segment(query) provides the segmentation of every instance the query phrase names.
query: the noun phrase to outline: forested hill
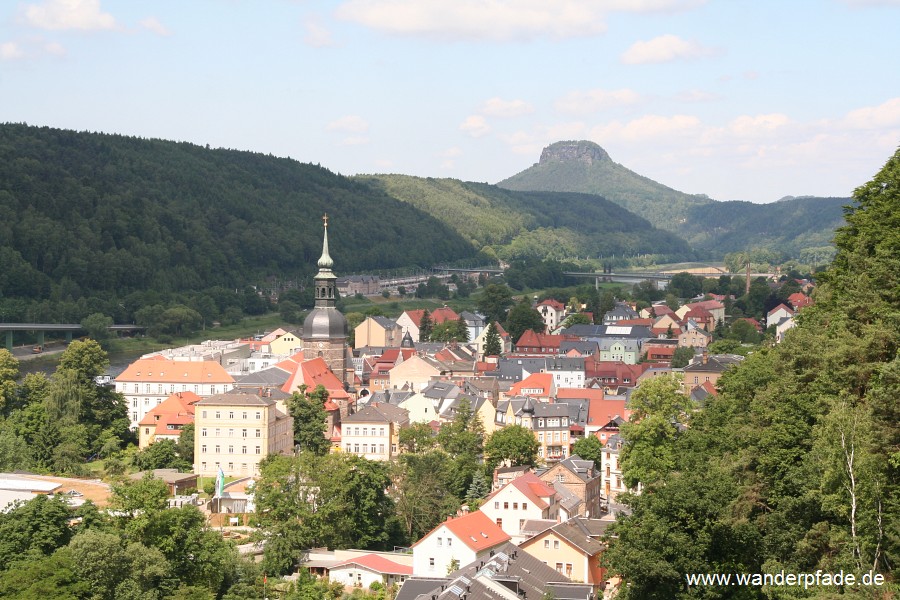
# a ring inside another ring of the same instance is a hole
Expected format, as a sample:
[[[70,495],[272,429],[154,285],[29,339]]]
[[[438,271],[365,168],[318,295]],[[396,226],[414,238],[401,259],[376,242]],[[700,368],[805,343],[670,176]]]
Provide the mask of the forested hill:
[[[726,253],[757,248],[768,248],[796,258],[804,249],[819,248],[830,245],[835,229],[843,220],[843,207],[852,201],[848,198],[799,197],[768,204],[735,201],[719,202],[702,195],[690,195],[672,189],[640,175],[613,161],[605,150],[595,143],[586,141],[566,141],[553,144],[544,149],[539,162],[525,170],[496,184],[501,187],[517,190],[545,190],[577,192],[600,195],[647,219],[656,226],[676,233],[705,255],[720,257]]]
[[[689,259],[694,253],[683,240],[668,232],[656,229],[646,220],[601,197],[587,194],[554,192],[519,192],[485,184],[449,179],[422,178],[402,175],[366,175],[356,179],[381,188],[384,192],[432,215],[468,239],[476,247],[505,260],[528,258],[570,259],[574,257],[590,257],[618,255],[657,255],[663,260]]]
[[[900,553],[900,281],[900,150],[870,182],[857,189],[845,223],[835,237],[837,254],[831,267],[820,276],[814,304],[800,311],[797,324],[775,348],[762,348],[718,380],[719,396],[710,396],[702,409],[683,411],[654,397],[647,423],[665,423],[656,430],[629,424],[622,428],[626,443],[619,460],[626,483],[643,483],[643,493],[628,500],[634,512],[612,526],[610,547],[604,559],[627,583],[620,600],[817,598],[869,599],[898,597]],[[856,583],[817,580],[805,588],[777,585],[688,586],[688,574],[829,573],[853,574]],[[672,424],[673,413],[689,427],[680,431]]]
[[[657,227],[677,232],[677,225],[685,219],[690,208],[714,202],[707,197],[687,194],[673,189],[640,175],[613,161],[605,150],[595,143],[587,141],[564,141],[552,144],[543,150],[539,162],[519,173],[497,183],[498,187],[523,191],[563,191],[599,195],[646,219]]]
[[[104,292],[122,295],[143,289],[162,293],[222,286],[229,288],[258,283],[268,276],[295,278],[313,273],[322,248],[322,214],[329,213],[329,236],[337,270],[344,273],[418,265],[423,266],[475,256],[476,250],[459,234],[427,214],[380,191],[314,165],[248,152],[206,148],[186,143],[5,124],[0,129],[0,297],[73,299]]]

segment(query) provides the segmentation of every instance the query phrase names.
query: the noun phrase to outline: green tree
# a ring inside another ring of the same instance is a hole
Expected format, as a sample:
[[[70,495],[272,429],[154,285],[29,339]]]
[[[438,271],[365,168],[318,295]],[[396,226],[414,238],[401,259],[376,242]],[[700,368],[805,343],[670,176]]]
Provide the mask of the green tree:
[[[515,303],[512,297],[512,292],[507,286],[499,284],[488,284],[482,291],[477,300],[477,307],[480,313],[485,315],[488,322],[505,322],[507,312]]]
[[[194,459],[195,427],[193,423],[189,423],[184,425],[180,432],[178,440],[176,443],[176,451],[179,457],[189,465],[193,465]]]
[[[544,322],[539,312],[533,308],[528,300],[524,299],[523,301],[515,305],[509,312],[505,328],[513,340],[517,341],[525,331],[532,330],[538,333],[543,333],[544,329]]]
[[[76,340],[71,343],[62,354],[58,366],[58,370],[70,370],[74,372],[79,384],[93,384],[94,378],[104,373],[109,364],[108,355],[95,340]]]
[[[593,435],[589,435],[579,439],[573,444],[572,453],[584,459],[593,461],[599,470],[601,463],[603,445],[597,437]]]
[[[420,422],[411,424],[410,426],[401,428],[398,435],[398,439],[399,445],[403,453],[420,453],[425,452],[433,448],[436,443],[434,432],[429,424]]]
[[[18,505],[0,514],[0,571],[10,568],[14,562],[24,556],[49,556],[57,549],[68,544],[73,532],[67,523],[72,516],[66,501],[61,497],[51,497],[40,495],[27,502]]]
[[[499,356],[502,352],[502,342],[495,321],[490,321],[487,327],[487,332],[485,336],[484,351],[484,356]]]
[[[490,479],[483,470],[477,470],[474,475],[470,486],[466,495],[466,502],[471,510],[474,510],[480,503],[491,491],[491,483]]]
[[[109,328],[114,322],[112,318],[101,313],[94,313],[84,318],[81,322],[82,327],[92,339],[99,341],[103,341],[109,338],[111,335]]]
[[[593,320],[587,315],[583,313],[576,313],[568,316],[565,320],[562,325],[564,327],[570,327],[577,324],[593,324]]]
[[[452,422],[443,424],[438,434],[437,440],[440,447],[449,454],[452,460],[449,467],[451,488],[456,497],[462,499],[466,493],[476,470],[483,450],[484,440],[484,427],[479,417],[472,409],[471,400],[466,396],[461,396],[458,401]]]
[[[318,385],[311,393],[307,393],[307,387],[304,383],[300,388],[299,392],[294,392],[288,402],[288,409],[294,420],[294,442],[302,450],[306,450],[319,455],[325,455],[330,450],[330,441],[325,437],[327,416],[324,404],[328,399],[328,393],[324,386]]]
[[[192,470],[192,465],[179,454],[177,444],[172,440],[165,439],[159,440],[135,454],[133,460],[133,464],[139,469],[145,471],[157,469],[168,469],[172,468],[184,472]]]
[[[676,455],[675,443],[681,427],[687,424],[690,411],[693,407],[689,398],[682,393],[680,379],[673,377],[656,377],[643,382],[632,395],[630,400],[631,416],[628,423],[624,424],[621,431],[625,443],[621,451],[620,462],[625,485],[632,489],[640,483],[646,486],[652,485],[664,478],[674,468]]]
[[[0,351],[0,416],[6,414],[13,405],[16,399],[17,393],[17,381],[19,377],[19,362],[7,349],[3,348]]]
[[[452,483],[452,458],[444,452],[437,449],[413,454],[402,454],[394,476],[394,498],[397,514],[406,538],[411,542],[419,539],[445,519],[456,512],[460,505],[460,499],[451,491]]]
[[[419,341],[425,342],[430,341],[432,331],[434,327],[429,311],[425,309],[421,318],[419,326]]]
[[[492,471],[501,463],[508,462],[510,466],[529,465],[533,466],[537,464],[539,445],[534,433],[530,430],[520,425],[512,424],[495,431],[489,436],[484,445],[486,467]]]
[[[688,365],[695,355],[695,351],[693,347],[678,347],[674,352],[671,363],[672,368],[682,368]]]

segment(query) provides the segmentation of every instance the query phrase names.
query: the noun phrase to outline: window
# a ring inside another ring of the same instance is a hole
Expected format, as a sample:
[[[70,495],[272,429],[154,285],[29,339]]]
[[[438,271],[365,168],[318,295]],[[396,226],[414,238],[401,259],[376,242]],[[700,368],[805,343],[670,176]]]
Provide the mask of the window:
[[[524,519],[520,519],[519,522],[519,527],[520,533],[524,525],[525,521]]]
[[[234,429],[229,429],[228,432],[228,437],[234,437]]]
[[[543,443],[544,439],[544,437],[543,432],[539,432],[538,435],[538,439],[539,443]]]
[[[206,453],[207,451],[207,447],[206,445],[202,445],[201,447],[201,451],[202,453]]]
[[[202,416],[204,419],[207,418],[207,411],[205,410],[203,411],[202,412]]]
[[[203,437],[207,436],[207,432],[206,428],[202,428],[201,431],[201,437]]]
[[[509,503],[505,501],[503,507],[505,511],[506,510],[509,508]]]
[[[242,454],[247,454],[247,446],[242,446]]]
[[[558,540],[554,540],[553,542],[553,546],[554,550],[560,549],[559,548],[559,542]]]
[[[363,427],[362,430],[362,434],[363,436],[367,436],[368,434],[368,429],[367,427]]]
[[[206,462],[202,462],[201,465],[201,470],[204,471],[206,470],[206,466],[207,464]]]
[[[245,410],[242,414],[242,418],[243,420],[247,420],[248,416],[248,414]]]
[[[230,462],[229,461],[228,466],[229,471],[233,471],[234,469],[234,463]]]
[[[364,444],[366,443],[362,444],[362,452],[363,454],[367,454],[368,452],[368,444]]]
[[[497,518],[496,521],[496,525],[502,529],[502,518]]]
[[[435,559],[432,557],[430,557],[429,560],[429,570],[434,570],[435,566]]]
[[[215,435],[216,437],[220,437],[221,435],[221,429],[217,428],[215,430]]]
[[[442,539],[441,537],[437,537],[437,545],[438,547],[442,547]]]
[[[549,539],[545,539],[544,542],[544,547],[545,549],[549,549],[550,547],[550,541]]]
[[[518,502],[514,502],[513,504],[513,508],[514,510],[518,510]]]
[[[149,435],[149,428],[146,428],[145,426],[145,435]]]
[[[256,429],[255,432],[256,432],[256,436],[257,438],[261,437],[261,429]]]
[[[256,446],[255,449],[255,453],[257,454],[261,454],[261,448],[260,446]]]
[[[447,537],[447,545],[449,548],[452,544],[452,538]]]
[[[132,407],[134,408],[138,408],[138,401],[137,399],[133,399],[132,403]]]
[[[499,502],[497,501],[494,502],[494,507],[495,509],[499,509]]]
[[[257,411],[255,414],[256,421],[257,420],[261,420],[262,416],[261,417],[261,412]]]
[[[354,453],[359,454],[360,452],[360,448],[359,444],[354,444]]]
[[[246,429],[242,429],[242,437],[244,438],[248,437],[248,430]]]
[[[379,444],[379,450],[378,452],[380,455],[384,455],[385,453],[385,445],[383,444]]]
[[[566,565],[565,572],[567,577],[571,577],[572,575],[572,564],[570,563],[566,563]]]
[[[560,562],[556,563],[556,569],[559,573],[563,573],[563,563],[558,563]]]
[[[215,445],[215,453],[220,453],[220,445]]]
[[[215,414],[215,418],[217,419],[221,419],[221,413],[220,411],[216,411]]]
[[[233,411],[229,411],[229,419],[234,419],[234,413]]]
[[[528,504],[523,502],[522,505],[522,510],[527,510],[528,508]]]

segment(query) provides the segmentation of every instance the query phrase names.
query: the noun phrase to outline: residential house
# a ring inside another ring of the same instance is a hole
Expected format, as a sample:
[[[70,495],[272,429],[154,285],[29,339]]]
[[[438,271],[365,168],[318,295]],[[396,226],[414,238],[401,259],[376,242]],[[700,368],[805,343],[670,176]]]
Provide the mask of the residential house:
[[[621,338],[605,338],[600,340],[599,348],[600,346],[599,359],[602,361],[620,361],[630,365],[637,364],[640,360],[642,343],[638,340]]]
[[[784,318],[793,317],[795,313],[791,308],[782,303],[772,309],[767,313],[766,322],[766,327],[776,325]]]
[[[586,359],[586,387],[599,387],[610,393],[621,387],[632,388],[636,386],[639,378],[650,366],[646,363],[630,365],[620,361],[605,361]]]
[[[389,375],[389,389],[393,390],[398,389],[413,391],[420,391],[425,388],[435,379],[439,378],[444,371],[444,366],[440,361],[424,356],[414,354],[390,370]]]
[[[476,511],[457,517],[450,517],[425,535],[412,546],[413,556],[413,574],[418,577],[429,576],[443,576],[451,571],[451,566],[466,565],[474,561],[487,558],[491,555],[491,551],[499,548],[510,540],[510,536],[483,512]]]
[[[174,392],[191,392],[202,398],[224,393],[232,388],[234,380],[218,362],[204,361],[169,360],[159,356],[151,358],[142,358],[130,364],[116,379],[115,386],[116,392],[124,397],[130,418],[130,426],[134,430],[151,409],[160,404]]]
[[[382,354],[371,361],[371,365],[369,369],[364,368],[364,372],[368,369],[368,380],[364,378],[364,382],[373,391],[381,391],[391,389],[390,373],[392,369],[406,360],[416,355],[416,350],[412,348],[400,347],[402,348],[395,348],[385,349]]]
[[[605,313],[602,320],[603,324],[616,324],[618,321],[634,319],[639,317],[638,313],[629,305],[621,302],[615,305],[613,309]]]
[[[563,502],[563,509],[566,517],[582,516],[592,518],[599,518],[601,511],[601,501],[602,481],[599,465],[595,465],[593,461],[582,459],[577,455],[573,455],[551,466],[539,475],[540,479],[560,492],[564,489],[571,493],[567,496],[575,498],[570,502]]]
[[[400,348],[403,336],[403,330],[395,320],[380,316],[368,316],[365,320],[354,328],[355,344],[356,348],[365,347]]]
[[[504,486],[488,495],[479,509],[501,528],[506,533],[511,536],[513,543],[521,543],[525,538],[521,531],[526,520],[531,519],[556,520],[559,510],[556,491],[533,473],[529,472],[513,479]]]
[[[292,355],[303,350],[303,342],[299,333],[294,331],[289,330],[269,343],[271,353],[282,355]]]
[[[529,329],[524,332],[516,343],[515,348],[515,353],[523,355],[556,356],[560,355],[560,346],[563,341],[577,339],[571,336],[557,335],[537,333]]]
[[[196,490],[198,487],[198,475],[193,473],[181,473],[176,469],[155,469],[148,471],[140,471],[129,475],[128,478],[133,481],[140,481],[146,476],[151,476],[156,479],[162,480],[166,485],[170,495],[176,496],[190,490]]]
[[[785,317],[779,321],[776,325],[776,334],[775,339],[776,343],[781,343],[784,339],[786,332],[791,329],[796,325],[796,320],[792,317]]]
[[[420,330],[421,322],[425,312],[424,308],[415,310],[409,310],[402,313],[396,322],[403,330],[409,334],[413,342],[426,341],[420,339]],[[435,309],[428,315],[432,325],[437,325],[449,320],[457,321],[461,316],[447,306]]]
[[[194,473],[204,477],[216,476],[221,468],[226,477],[259,476],[259,462],[267,456],[275,454],[289,455],[293,450],[293,420],[276,401],[255,394],[233,393],[216,395],[204,398],[195,403],[195,446]]]
[[[409,425],[409,413],[405,409],[388,404],[370,403],[359,411],[343,418],[341,426],[342,451],[372,460],[385,461],[393,460],[399,453],[399,435],[400,429]]]
[[[727,354],[715,355],[709,355],[705,353],[699,359],[695,358],[691,363],[684,367],[684,385],[685,393],[689,393],[692,388],[707,382],[711,382],[714,386],[724,371],[743,360],[744,356]]]
[[[511,353],[513,345],[511,337],[500,324],[495,322],[496,329],[500,338],[501,354]],[[486,325],[476,338],[469,338],[475,342],[473,342],[478,356],[484,359],[484,349],[487,336],[488,328]]]
[[[545,326],[544,330],[548,332],[554,331],[564,321],[566,314],[566,306],[562,303],[552,298],[548,298],[536,304],[534,308],[541,316],[544,322]]]
[[[544,372],[552,374],[555,388],[579,388],[584,387],[585,377],[585,359],[582,357],[554,357],[546,359],[546,365]]]
[[[412,576],[412,566],[399,563],[389,559],[378,553],[369,553],[361,556],[349,558],[329,568],[329,580],[350,587],[360,588],[368,590],[373,583],[380,583],[386,590],[395,584],[401,585],[408,577]]]
[[[575,582],[589,583],[598,596],[606,582],[606,571],[601,565],[600,558],[606,547],[601,538],[610,522],[580,517],[575,517],[547,529],[521,544],[520,548]]]
[[[460,318],[465,322],[468,332],[467,341],[471,342],[477,339],[486,328],[486,317],[480,314],[467,311],[463,311],[459,313]]]
[[[794,311],[798,311],[802,308],[809,305],[813,304],[813,299],[809,296],[800,292],[796,292],[790,295],[789,295],[787,300],[791,307],[793,307]]]
[[[650,363],[658,363],[662,362],[666,363],[670,363],[673,359],[676,348],[674,345],[667,344],[663,345],[647,343],[643,344],[644,356],[643,354],[644,360]]]
[[[540,458],[549,463],[565,459],[568,455],[570,446],[570,419],[569,408],[567,404],[552,404],[544,402],[534,403],[530,418],[531,428],[535,433],[539,445],[538,454]]]
[[[483,555],[453,572],[441,577],[437,572],[426,577],[417,576],[406,580],[394,600],[462,600],[463,596],[468,600],[507,600],[556,598],[562,600],[586,600],[596,597],[592,586],[585,583],[574,583],[556,570],[511,543],[507,543],[493,548],[491,553]]]
[[[524,396],[536,399],[542,402],[548,402],[556,393],[556,388],[553,375],[550,373],[545,373],[541,372],[530,375],[526,378],[512,386],[506,395],[507,397],[520,396]]]
[[[687,314],[696,309],[702,309],[709,312],[712,316],[714,324],[725,321],[725,307],[723,303],[718,300],[712,299],[710,300],[701,301],[686,304],[675,311],[679,318],[683,320]]]
[[[143,449],[156,441],[165,439],[177,441],[184,426],[194,422],[194,403],[200,400],[199,396],[191,392],[175,392],[160,404],[152,408],[138,424],[139,442],[139,448]]]
[[[624,442],[620,434],[613,434],[607,441],[601,451],[601,467],[602,487],[607,503],[611,503],[615,502],[618,495],[630,490],[624,485],[622,474],[620,459],[620,454],[622,446]]]
[[[706,348],[712,342],[712,336],[707,330],[700,327],[690,327],[677,335],[678,347]]]

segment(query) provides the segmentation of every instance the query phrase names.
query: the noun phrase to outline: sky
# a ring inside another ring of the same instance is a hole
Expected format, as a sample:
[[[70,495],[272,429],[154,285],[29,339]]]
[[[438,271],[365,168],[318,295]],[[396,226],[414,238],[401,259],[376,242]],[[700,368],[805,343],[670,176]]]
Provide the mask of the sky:
[[[788,195],[847,196],[878,172],[900,143],[900,0],[36,0],[0,2],[0,121],[180,141],[270,154],[321,165],[340,174],[392,173],[496,183],[537,163],[543,147],[560,140],[591,140],[602,146],[617,163],[677,190],[728,200],[771,202]]]

